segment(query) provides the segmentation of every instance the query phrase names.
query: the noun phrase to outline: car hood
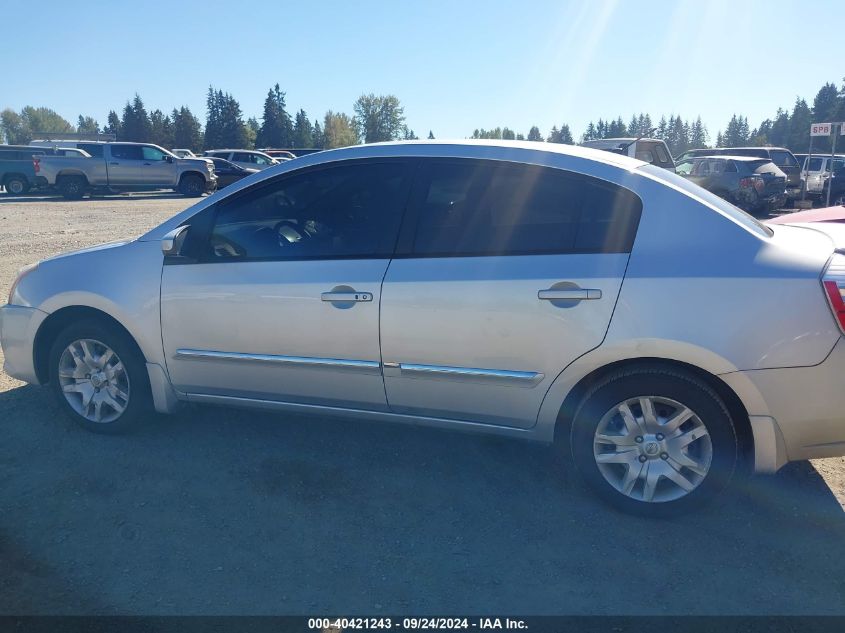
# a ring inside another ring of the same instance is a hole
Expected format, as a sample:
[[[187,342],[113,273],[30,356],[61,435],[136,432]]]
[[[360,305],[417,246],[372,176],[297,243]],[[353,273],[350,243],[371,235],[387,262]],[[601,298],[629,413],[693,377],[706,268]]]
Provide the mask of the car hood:
[[[53,261],[72,256],[110,249],[124,246],[132,240],[121,240],[97,245],[81,249],[66,252],[44,259],[41,263]]]
[[[206,164],[213,163],[208,159],[199,157],[197,158],[180,158],[176,161],[179,165],[188,166],[194,165],[198,168],[204,169]]]

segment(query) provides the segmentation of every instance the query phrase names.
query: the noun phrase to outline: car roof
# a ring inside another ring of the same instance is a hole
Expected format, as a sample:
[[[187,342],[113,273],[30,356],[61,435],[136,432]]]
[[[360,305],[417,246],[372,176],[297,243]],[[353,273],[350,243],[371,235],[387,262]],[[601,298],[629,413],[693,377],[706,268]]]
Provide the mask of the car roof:
[[[697,159],[706,158],[711,158],[726,159],[744,162],[766,160],[771,160],[765,157],[740,155],[718,154],[713,155],[705,155],[693,157]]]

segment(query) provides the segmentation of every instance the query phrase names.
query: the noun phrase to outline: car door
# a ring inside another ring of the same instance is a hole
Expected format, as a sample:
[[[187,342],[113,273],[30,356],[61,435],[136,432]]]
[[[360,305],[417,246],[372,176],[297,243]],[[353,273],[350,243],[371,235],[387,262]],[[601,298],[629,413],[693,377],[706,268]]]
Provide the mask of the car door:
[[[253,163],[251,154],[247,152],[233,152],[228,159],[235,164],[247,168],[256,168],[257,166]]]
[[[136,186],[143,183],[143,156],[141,146],[129,144],[113,144],[108,146],[110,153],[108,161],[108,179],[110,185]]]
[[[409,163],[395,160],[361,160],[293,171],[231,195],[191,221],[184,248],[192,256],[164,262],[161,295],[162,335],[168,371],[175,388],[188,393],[379,410],[386,409],[379,345],[379,309],[381,284],[392,255],[409,187]]]
[[[421,166],[397,250],[382,287],[381,341],[385,388],[389,405],[394,412],[521,428],[533,427],[545,392],[565,366],[603,341],[618,295],[642,207],[638,197],[626,189],[586,175],[544,167],[487,161],[426,159]]]
[[[143,184],[151,186],[172,186],[176,184],[176,166],[167,154],[159,148],[151,145],[145,145],[141,147],[142,152]]]

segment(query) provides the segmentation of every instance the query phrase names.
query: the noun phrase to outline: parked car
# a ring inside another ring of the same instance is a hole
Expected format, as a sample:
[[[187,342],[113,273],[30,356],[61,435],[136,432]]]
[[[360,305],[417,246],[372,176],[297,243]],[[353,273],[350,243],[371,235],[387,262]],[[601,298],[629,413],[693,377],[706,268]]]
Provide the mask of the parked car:
[[[133,241],[110,244],[44,260],[21,271],[0,314],[0,333],[7,374],[34,384],[48,384],[63,411],[88,430],[114,434],[145,424],[147,407],[170,413],[183,401],[335,415],[482,432],[555,443],[557,459],[571,461],[600,496],[622,510],[651,515],[689,511],[719,493],[746,464],[758,472],[775,472],[788,461],[845,454],[845,302],[844,227],[819,222],[814,228],[764,225],[720,198],[670,171],[624,156],[565,145],[488,141],[437,143],[406,142],[355,146],[299,158],[207,198]]]
[[[619,153],[636,158],[645,162],[650,163],[674,172],[675,165],[668,147],[664,141],[658,139],[640,138],[609,138],[582,142],[581,146]]]
[[[824,201],[826,198],[826,184],[832,172],[841,169],[845,164],[845,156],[839,155],[835,155],[832,161],[830,156],[813,155],[808,157],[803,164],[803,174],[806,184],[806,192],[809,197],[818,201]]]
[[[787,203],[801,197],[803,185],[801,171],[801,165],[789,149],[778,147],[738,147],[736,148],[704,148],[688,150],[675,159],[680,162],[694,157],[723,155],[738,156],[747,156],[770,159],[787,177]]]
[[[681,161],[680,173],[689,180],[741,208],[750,212],[770,211],[784,206],[786,199],[786,175],[773,163],[766,159],[738,156],[715,156],[711,157],[698,157]]]
[[[127,191],[150,190],[166,188],[173,189],[187,196],[199,196],[216,188],[217,181],[212,162],[205,159],[180,159],[157,145],[138,143],[102,143],[93,145],[93,156],[76,158],[72,157],[43,156],[38,159],[37,166],[45,186],[55,189],[68,199],[80,199],[87,193],[94,190]]]
[[[239,166],[261,170],[280,163],[276,159],[262,152],[254,150],[243,150],[224,149],[220,150],[211,150],[204,152],[204,156],[209,157],[216,157],[225,159]]]
[[[260,171],[258,169],[242,167],[224,159],[215,157],[208,158],[214,163],[214,170],[218,181],[217,188],[223,188],[238,181],[247,176],[251,175]]]
[[[845,206],[841,205],[837,205],[829,207],[821,208],[782,214],[774,218],[765,220],[765,224],[799,224],[819,222],[838,223],[845,223]]]
[[[183,148],[178,148],[174,149],[170,149],[171,153],[180,158],[197,158],[196,154],[192,150]]]
[[[295,154],[288,150],[274,149],[261,149],[260,151],[278,160],[288,160],[296,158]]]
[[[37,174],[33,148],[27,146],[11,145],[0,145],[0,183],[4,188],[7,195],[23,195],[29,192],[37,183],[36,178]]]
[[[828,188],[831,188],[830,197],[830,204],[838,206],[845,205],[845,165],[836,166],[836,162],[834,162],[834,169],[830,176],[825,182],[823,191],[820,199],[826,203],[828,199]]]

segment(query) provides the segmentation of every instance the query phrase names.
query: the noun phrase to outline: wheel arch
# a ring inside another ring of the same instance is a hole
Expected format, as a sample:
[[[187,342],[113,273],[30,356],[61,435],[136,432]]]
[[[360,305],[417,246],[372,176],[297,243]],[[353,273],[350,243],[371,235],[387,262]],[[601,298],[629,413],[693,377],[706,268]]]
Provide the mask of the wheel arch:
[[[49,352],[58,334],[66,327],[72,323],[87,319],[96,320],[106,323],[125,334],[139,356],[146,363],[147,359],[136,339],[129,330],[116,319],[105,311],[88,306],[78,305],[72,305],[60,309],[50,314],[41,324],[36,333],[33,346],[33,361],[36,374],[40,384],[46,384],[49,380]]]
[[[8,172],[3,175],[2,182],[4,184],[10,180],[15,178],[19,178],[23,180],[29,184],[30,178],[26,174],[19,172]]]
[[[680,360],[658,357],[645,356],[617,360],[597,367],[579,379],[567,393],[557,412],[554,422],[553,433],[553,441],[568,444],[571,425],[578,407],[591,387],[611,373],[623,369],[633,369],[646,366],[651,367],[660,366],[685,372],[699,379],[712,389],[721,398],[728,410],[735,425],[741,458],[748,467],[754,467],[754,438],[748,410],[739,395],[723,380],[717,375],[703,368]]]
[[[84,172],[74,169],[67,170],[62,170],[57,174],[55,179],[57,184],[62,179],[72,177],[80,177],[84,179],[86,183],[89,183],[87,176]]]
[[[198,177],[204,181],[202,182],[206,182],[206,177],[200,172],[196,170],[191,170],[189,171],[182,172],[179,178],[179,184],[181,184],[186,177],[190,176],[194,176]]]

